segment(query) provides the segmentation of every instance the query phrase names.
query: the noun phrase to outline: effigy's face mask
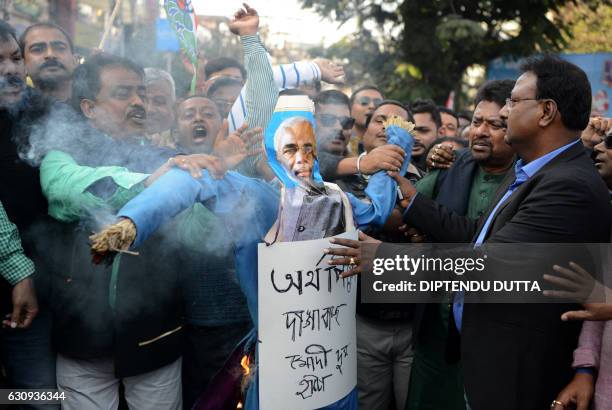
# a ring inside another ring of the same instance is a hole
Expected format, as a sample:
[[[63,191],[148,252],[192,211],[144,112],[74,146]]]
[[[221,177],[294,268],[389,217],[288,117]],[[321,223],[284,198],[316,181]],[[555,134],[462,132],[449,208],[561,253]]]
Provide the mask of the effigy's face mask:
[[[289,124],[281,124],[277,133],[277,158],[291,179],[293,179],[302,184],[311,184],[313,171],[316,159],[316,141],[311,123],[305,119],[299,118],[294,118],[285,122]]]
[[[281,96],[278,101],[276,109],[264,134],[264,145],[268,164],[278,179],[279,183],[288,189],[300,186],[304,188],[322,186],[323,182],[319,170],[315,132],[314,109],[312,101],[305,96]]]

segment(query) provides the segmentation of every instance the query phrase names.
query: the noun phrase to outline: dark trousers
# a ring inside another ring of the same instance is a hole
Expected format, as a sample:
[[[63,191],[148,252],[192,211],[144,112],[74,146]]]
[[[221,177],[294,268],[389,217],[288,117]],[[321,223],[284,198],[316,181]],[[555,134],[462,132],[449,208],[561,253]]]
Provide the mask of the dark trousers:
[[[57,389],[56,382],[56,356],[51,344],[52,316],[48,309],[42,307],[30,328],[22,330],[0,328],[0,367],[3,367],[7,375],[9,387],[15,389]],[[48,410],[59,409],[60,405],[50,405],[21,405],[21,409],[43,409]]]
[[[199,326],[187,325],[184,334],[182,378],[183,398],[183,408],[187,410],[191,409],[198,397],[202,394],[213,377],[222,367],[235,347],[248,333],[253,327],[251,321],[221,326]]]

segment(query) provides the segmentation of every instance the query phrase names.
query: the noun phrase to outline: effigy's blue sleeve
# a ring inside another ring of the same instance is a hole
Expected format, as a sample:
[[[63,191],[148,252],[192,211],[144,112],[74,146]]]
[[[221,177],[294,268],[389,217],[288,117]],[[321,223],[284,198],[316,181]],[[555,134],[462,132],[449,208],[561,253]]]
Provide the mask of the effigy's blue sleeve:
[[[370,177],[365,193],[369,201],[360,200],[350,193],[346,193],[352,206],[355,223],[360,230],[368,226],[379,229],[385,224],[395,205],[397,194],[397,184],[395,180],[388,175],[386,171],[379,171]],[[400,175],[404,175],[411,160],[411,154],[414,143],[414,138],[408,131],[400,127],[392,125],[386,129],[388,143],[396,145],[402,148],[406,153],[403,164],[400,170]]]
[[[154,183],[122,207],[118,213],[118,217],[130,218],[136,227],[137,235],[132,247],[137,248],[154,232],[169,219],[191,206],[197,201],[207,196],[214,196],[216,188],[214,183],[204,185],[190,176],[187,172],[176,169],[172,169],[162,176]]]
[[[196,180],[189,173],[174,168],[162,176],[154,183],[120,209],[117,216],[131,219],[136,226],[137,235],[132,247],[137,248],[154,232],[167,221],[192,205],[197,202],[202,202],[217,215],[221,217],[234,214],[236,219],[243,215],[257,219],[257,215],[249,212],[250,208],[260,197],[257,193],[258,189],[272,190],[268,185],[235,172],[228,172],[223,179],[213,179],[206,170],[202,170],[202,177]]]

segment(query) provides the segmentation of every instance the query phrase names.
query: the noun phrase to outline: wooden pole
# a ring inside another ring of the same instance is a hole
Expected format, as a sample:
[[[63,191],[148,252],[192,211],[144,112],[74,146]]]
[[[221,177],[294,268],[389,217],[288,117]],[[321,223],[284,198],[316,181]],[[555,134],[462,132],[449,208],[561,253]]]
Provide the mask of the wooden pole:
[[[121,0],[116,0],[116,2],[103,35],[98,46],[98,49],[103,50],[104,44],[109,34],[119,10],[121,5]]]

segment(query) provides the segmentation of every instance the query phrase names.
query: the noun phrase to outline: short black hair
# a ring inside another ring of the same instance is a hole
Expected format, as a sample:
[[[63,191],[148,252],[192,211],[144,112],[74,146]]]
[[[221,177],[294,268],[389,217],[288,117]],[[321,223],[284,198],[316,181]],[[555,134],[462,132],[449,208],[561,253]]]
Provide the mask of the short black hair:
[[[67,42],[69,45],[71,53],[74,53],[74,45],[72,40],[66,31],[60,26],[50,22],[38,22],[40,23],[35,23],[27,27],[24,31],[19,38],[18,42],[23,54],[25,55],[25,41],[27,36],[31,30],[39,28],[45,28],[58,30],[65,37]]]
[[[458,117],[459,118],[461,119],[462,118],[467,120],[471,122],[473,115],[474,114],[468,111],[462,111],[457,113]]]
[[[247,74],[245,69],[243,65],[238,61],[232,58],[224,57],[218,57],[207,62],[204,68],[205,74],[208,80],[214,73],[218,72],[227,68],[238,68],[240,71],[243,79],[246,80]]]
[[[387,99],[389,100],[384,100],[379,104],[376,107],[374,111],[371,115],[367,115],[365,125],[366,129],[368,127],[372,117],[375,112],[381,107],[385,105],[394,105],[399,107],[405,110],[407,114],[407,120],[414,123],[414,118],[410,110],[407,106],[400,102],[396,100],[395,100]]]
[[[330,89],[332,90],[326,90],[318,94],[317,98],[315,100],[315,111],[318,110],[319,105],[324,104],[328,104],[345,105],[350,111],[350,105],[348,96],[342,92],[338,90]]]
[[[220,117],[222,117],[222,115],[217,105],[209,96],[202,94],[195,93],[197,94],[189,95],[187,96],[176,103],[175,107],[175,111],[176,115],[175,122],[178,121],[178,113],[180,106],[190,99],[199,98],[201,98],[207,100],[212,103]]]
[[[209,88],[207,92],[207,96],[211,96],[217,91],[221,88],[225,87],[236,86],[242,88],[242,83],[238,80],[234,78],[228,77],[220,77],[214,81]]]
[[[298,95],[303,96],[307,96],[306,92],[303,91],[298,89],[284,89],[279,92],[279,96],[296,96]]]
[[[101,89],[101,73],[103,69],[110,67],[120,67],[138,74],[143,80],[143,85],[145,76],[143,68],[129,59],[109,54],[101,53],[90,57],[82,64],[77,67],[73,72],[72,93],[71,105],[77,112],[81,112],[80,107],[81,101],[85,99],[91,100],[95,100]]]
[[[515,80],[506,79],[502,80],[492,80],[485,83],[481,86],[477,92],[474,103],[476,105],[483,101],[493,102],[502,107],[506,104],[506,99],[510,98],[512,89],[514,88]]]
[[[458,119],[458,115],[457,114],[454,110],[447,108],[443,106],[438,106],[438,109],[440,113],[445,113],[450,115]]]
[[[368,90],[372,90],[376,91],[382,95],[384,100],[384,96],[382,92],[379,88],[374,85],[365,85],[358,88],[351,94],[350,101],[351,108],[355,101],[357,94],[358,94],[363,91]]]
[[[318,94],[321,91],[322,87],[321,81],[319,80],[314,80],[313,82],[308,84],[304,83],[300,84],[300,87],[305,86],[312,86]]]
[[[457,114],[454,110],[447,108],[443,106],[438,106],[438,109],[441,114],[444,113],[445,113],[454,117],[455,118],[457,127],[459,127],[459,118]]]
[[[183,98],[179,101],[177,101],[176,105],[176,109],[178,112],[178,109],[182,104],[191,99],[200,98],[210,101],[217,109],[217,106],[215,102],[208,96],[204,94],[193,94],[187,96]]]
[[[416,99],[410,106],[410,111],[414,114],[429,113],[437,128],[440,128],[442,124],[441,119],[440,112],[433,100],[429,99]]]
[[[2,20],[0,20],[0,40],[4,41],[4,42],[8,41],[12,38],[13,39],[18,43],[19,43],[17,38],[15,29],[9,24],[6,22]]]
[[[545,54],[529,58],[521,67],[522,73],[531,72],[537,76],[535,99],[550,99],[556,102],[563,124],[568,130],[579,131],[584,130],[588,124],[591,111],[592,96],[590,83],[584,71],[577,66],[556,56]]]

